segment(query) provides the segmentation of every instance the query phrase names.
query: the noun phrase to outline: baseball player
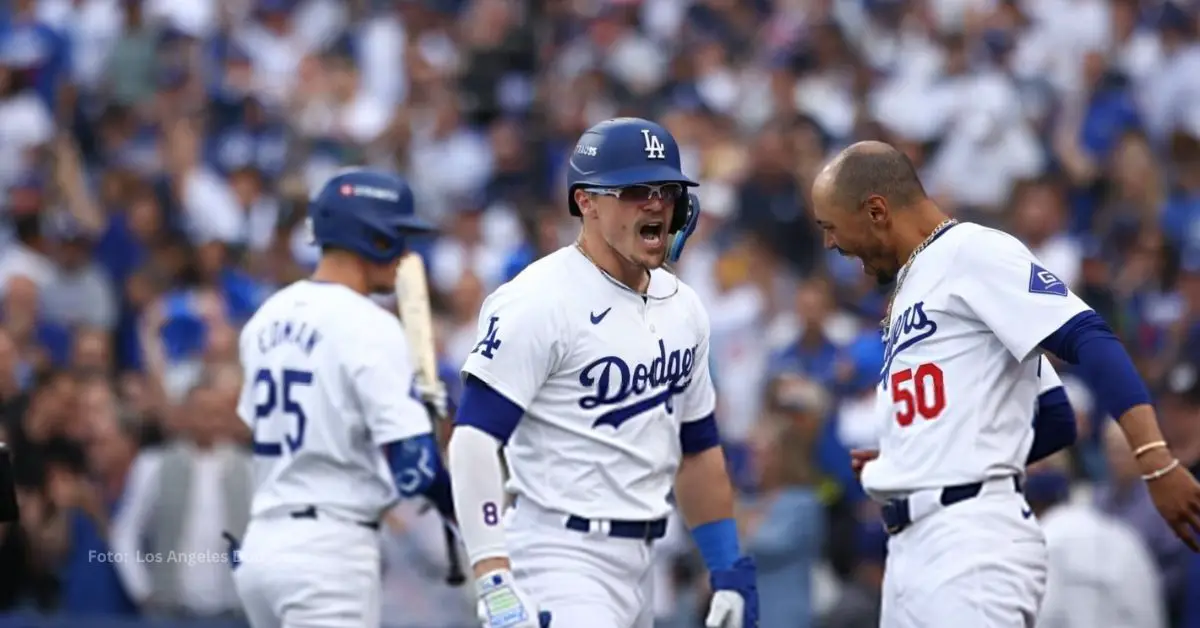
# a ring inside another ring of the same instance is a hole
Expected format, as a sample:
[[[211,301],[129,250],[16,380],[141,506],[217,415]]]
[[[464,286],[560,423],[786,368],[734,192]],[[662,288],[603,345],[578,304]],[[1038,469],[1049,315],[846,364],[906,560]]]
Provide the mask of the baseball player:
[[[724,464],[714,413],[715,396],[709,370],[709,320],[695,293],[662,266],[676,260],[697,219],[698,203],[686,190],[697,184],[681,172],[678,144],[662,126],[644,119],[620,118],[600,123],[582,134],[568,163],[568,208],[583,224],[578,241],[537,261],[489,296],[481,309],[477,344],[463,367],[464,389],[448,451],[456,510],[476,580],[484,627],[537,627],[540,609],[556,628],[649,628],[653,623],[651,543],[665,534],[673,496],[709,569],[714,593],[707,619],[708,627],[743,628],[758,623],[754,562],[741,556],[733,514],[733,492]],[[507,511],[499,448],[504,447],[514,504]]]
[[[393,175],[352,169],[332,177],[308,206],[312,236],[323,252],[313,276],[286,287],[269,298],[246,324],[240,336],[240,358],[246,374],[237,412],[252,430],[256,485],[249,524],[238,554],[240,562],[233,575],[252,627],[378,627],[381,555],[378,533],[381,517],[401,497],[426,496],[448,519],[453,517],[448,474],[441,464],[426,405],[444,413],[446,398],[441,390],[413,391],[416,379],[403,331],[395,317],[372,301],[368,295],[393,291],[395,271],[409,236],[432,228],[414,215],[413,195],[407,183]]]
[[[1161,436],[1149,396],[1130,359],[1107,325],[1016,239],[1000,231],[949,219],[926,195],[908,158],[889,145],[871,142],[851,145],[822,170],[813,185],[813,214],[828,247],[860,259],[866,272],[896,286],[883,326],[886,349],[876,407],[884,425],[877,458],[861,461],[863,489],[880,502],[890,537],[881,624],[885,628],[986,626],[990,628],[1032,627],[1046,586],[1047,552],[1043,535],[1021,493],[1021,478],[1035,438],[1029,419],[1041,386],[1038,374],[1043,350],[1073,364],[1108,413],[1117,418],[1143,470],[1156,506],[1180,537],[1195,549],[1194,533],[1200,530],[1200,484],[1175,460]]]

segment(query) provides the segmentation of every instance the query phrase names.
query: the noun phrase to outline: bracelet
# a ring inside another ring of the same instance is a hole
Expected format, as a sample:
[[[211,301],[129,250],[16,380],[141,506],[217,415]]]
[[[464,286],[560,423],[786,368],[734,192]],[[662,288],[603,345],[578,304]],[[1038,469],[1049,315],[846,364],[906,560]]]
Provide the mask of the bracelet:
[[[1178,459],[1174,459],[1173,461],[1161,469],[1148,474],[1143,475],[1142,479],[1147,482],[1159,479],[1179,467],[1181,463]]]
[[[1135,449],[1133,453],[1135,458],[1155,449],[1167,447],[1167,443],[1163,440],[1159,440],[1142,445]]]

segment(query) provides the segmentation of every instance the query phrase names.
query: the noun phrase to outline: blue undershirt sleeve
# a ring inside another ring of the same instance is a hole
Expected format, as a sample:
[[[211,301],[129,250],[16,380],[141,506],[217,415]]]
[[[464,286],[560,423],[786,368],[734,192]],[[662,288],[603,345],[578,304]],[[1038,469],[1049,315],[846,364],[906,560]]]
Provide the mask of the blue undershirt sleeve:
[[[473,375],[467,375],[464,384],[464,389],[455,418],[455,424],[474,427],[494,437],[502,444],[508,441],[524,414],[524,410],[519,406]]]
[[[1096,396],[1100,407],[1115,419],[1119,419],[1129,410],[1138,405],[1151,403],[1150,395],[1128,353],[1104,320],[1093,311],[1088,310],[1073,317],[1040,343],[1042,348],[1063,360],[1076,366],[1076,372]]]

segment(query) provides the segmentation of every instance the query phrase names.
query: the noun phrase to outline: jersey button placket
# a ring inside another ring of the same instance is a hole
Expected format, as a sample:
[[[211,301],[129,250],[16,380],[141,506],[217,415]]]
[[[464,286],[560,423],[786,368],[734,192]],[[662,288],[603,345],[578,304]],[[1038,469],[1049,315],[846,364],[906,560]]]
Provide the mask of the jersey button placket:
[[[643,321],[647,326],[649,331],[652,333],[656,333],[656,328],[649,314],[649,302],[647,298],[643,297],[642,299],[641,312]]]

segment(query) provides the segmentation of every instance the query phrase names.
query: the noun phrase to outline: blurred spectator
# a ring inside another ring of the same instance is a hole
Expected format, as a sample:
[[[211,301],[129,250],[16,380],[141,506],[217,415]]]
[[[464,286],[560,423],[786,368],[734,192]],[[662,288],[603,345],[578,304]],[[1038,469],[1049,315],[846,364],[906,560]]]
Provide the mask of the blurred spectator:
[[[852,579],[843,589],[834,606],[819,622],[820,628],[876,628],[879,624],[884,571],[886,560],[887,535],[882,526],[875,522],[866,522],[855,528],[857,565]]]
[[[237,383],[216,376],[193,387],[174,417],[176,439],[160,449],[144,451],[133,464],[121,508],[112,527],[112,549],[119,558],[116,565],[128,592],[144,613],[178,617],[210,617],[240,613],[240,605],[235,594],[222,531],[228,531],[239,539],[248,521],[251,490],[250,456],[232,438],[230,425],[238,392]]]
[[[767,625],[812,626],[815,563],[819,559],[824,536],[823,513],[815,491],[817,473],[814,457],[817,439],[829,410],[826,394],[815,382],[795,377],[787,377],[774,382],[769,408],[771,414],[759,423],[752,438],[752,453],[757,471],[757,490],[755,496],[738,514],[740,533],[745,538],[746,552],[757,561],[759,572],[758,588],[762,597],[761,622]]]
[[[1094,500],[1100,511],[1128,525],[1137,533],[1155,561],[1163,588],[1163,594],[1173,617],[1177,617],[1181,608],[1185,574],[1190,557],[1185,547],[1158,514],[1140,477],[1141,473],[1118,425],[1114,421],[1104,424],[1103,441],[1110,475],[1106,484],[1099,487]]]
[[[1046,592],[1037,624],[1048,628],[1103,625],[1115,627],[1157,628],[1167,625],[1165,601],[1161,594],[1161,581],[1155,564],[1142,539],[1131,529],[1087,504],[1070,504],[1071,490],[1066,454],[1061,452],[1031,467],[1024,488],[1027,500],[1045,529],[1050,565]]]

